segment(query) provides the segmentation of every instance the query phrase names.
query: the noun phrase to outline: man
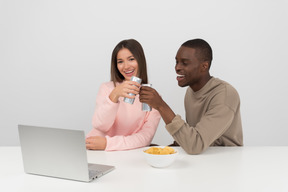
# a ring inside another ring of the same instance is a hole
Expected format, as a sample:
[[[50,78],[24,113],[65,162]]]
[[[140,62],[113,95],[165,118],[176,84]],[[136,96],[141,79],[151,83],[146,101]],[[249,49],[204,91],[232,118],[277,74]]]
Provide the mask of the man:
[[[198,154],[203,152],[210,146],[243,146],[243,141],[242,128],[240,112],[240,99],[236,90],[229,84],[217,78],[210,76],[209,70],[212,62],[212,50],[209,44],[205,41],[201,39],[194,39],[183,43],[177,52],[175,70],[177,74],[177,79],[179,87],[184,87],[188,86],[184,100],[186,116],[186,121],[182,119],[179,115],[176,115],[168,105],[161,97],[156,90],[150,87],[141,87],[140,96],[140,101],[148,104],[159,111],[166,125],[167,130],[178,144],[189,154]]]

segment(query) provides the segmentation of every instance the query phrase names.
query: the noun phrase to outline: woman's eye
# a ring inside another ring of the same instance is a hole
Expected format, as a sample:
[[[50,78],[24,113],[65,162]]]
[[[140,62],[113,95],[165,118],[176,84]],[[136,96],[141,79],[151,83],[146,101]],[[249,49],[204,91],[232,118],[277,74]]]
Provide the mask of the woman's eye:
[[[136,59],[135,58],[131,58],[128,60],[132,61]]]

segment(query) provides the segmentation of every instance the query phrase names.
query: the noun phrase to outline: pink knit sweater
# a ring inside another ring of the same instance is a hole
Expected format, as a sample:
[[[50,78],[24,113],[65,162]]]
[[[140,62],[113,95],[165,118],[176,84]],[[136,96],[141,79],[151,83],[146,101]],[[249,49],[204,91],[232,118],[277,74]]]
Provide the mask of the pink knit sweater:
[[[106,137],[107,141],[106,151],[121,150],[125,150],[148,146],[151,142],[153,138],[159,123],[161,117],[158,111],[154,109],[150,112],[146,112],[141,110],[142,104],[139,100],[139,95],[137,95],[133,104],[126,103],[123,101],[123,97],[120,97],[118,103],[112,102],[109,98],[110,94],[114,88],[113,82],[111,81],[102,84],[99,90],[96,100],[96,105],[95,112],[92,120],[93,128],[87,136],[101,136]]]

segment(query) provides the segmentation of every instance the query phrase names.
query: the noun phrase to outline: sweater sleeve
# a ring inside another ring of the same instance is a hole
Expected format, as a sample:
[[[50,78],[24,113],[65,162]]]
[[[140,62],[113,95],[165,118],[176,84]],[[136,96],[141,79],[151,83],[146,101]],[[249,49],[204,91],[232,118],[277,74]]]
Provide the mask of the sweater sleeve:
[[[119,135],[111,137],[107,136],[106,137],[107,141],[107,145],[105,150],[108,151],[125,150],[138,148],[146,146],[148,146],[151,142],[154,136],[159,123],[161,118],[160,114],[157,110],[153,109],[151,112],[147,112],[147,113],[143,121],[143,123],[137,131],[133,134],[127,136]]]
[[[108,132],[115,120],[119,106],[119,103],[115,103],[110,100],[109,96],[112,90],[108,85],[104,83],[100,87],[99,91],[96,98],[96,105],[94,114],[92,120],[93,129],[92,130],[87,136],[91,136],[95,135],[95,129],[96,129],[98,133],[103,133]]]
[[[187,123],[178,115],[175,116],[171,123],[166,125],[166,129],[172,136],[179,145],[189,154],[198,154],[204,151],[217,139],[228,129],[232,122],[234,117],[234,111],[228,107],[224,105],[219,105],[214,107],[205,114],[201,119],[199,123],[198,122],[194,128]]]

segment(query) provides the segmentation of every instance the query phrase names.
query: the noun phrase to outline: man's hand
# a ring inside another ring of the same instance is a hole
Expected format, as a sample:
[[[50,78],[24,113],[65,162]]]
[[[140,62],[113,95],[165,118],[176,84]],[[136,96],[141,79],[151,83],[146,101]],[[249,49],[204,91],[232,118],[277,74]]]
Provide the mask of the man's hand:
[[[107,141],[105,137],[95,136],[90,137],[86,138],[86,149],[93,150],[104,150],[106,147]]]
[[[176,115],[175,114],[172,110],[166,103],[158,93],[155,89],[152,88],[147,86],[143,86],[140,90],[140,96],[139,98],[141,103],[146,103],[151,107],[157,110],[158,110],[162,117],[162,118],[166,124],[167,124],[171,123],[173,119]]]
[[[141,103],[146,103],[151,107],[157,109],[155,110],[159,110],[159,108],[164,101],[163,101],[161,97],[156,90],[152,88],[147,86],[142,86],[140,90],[140,96],[139,98]]]

